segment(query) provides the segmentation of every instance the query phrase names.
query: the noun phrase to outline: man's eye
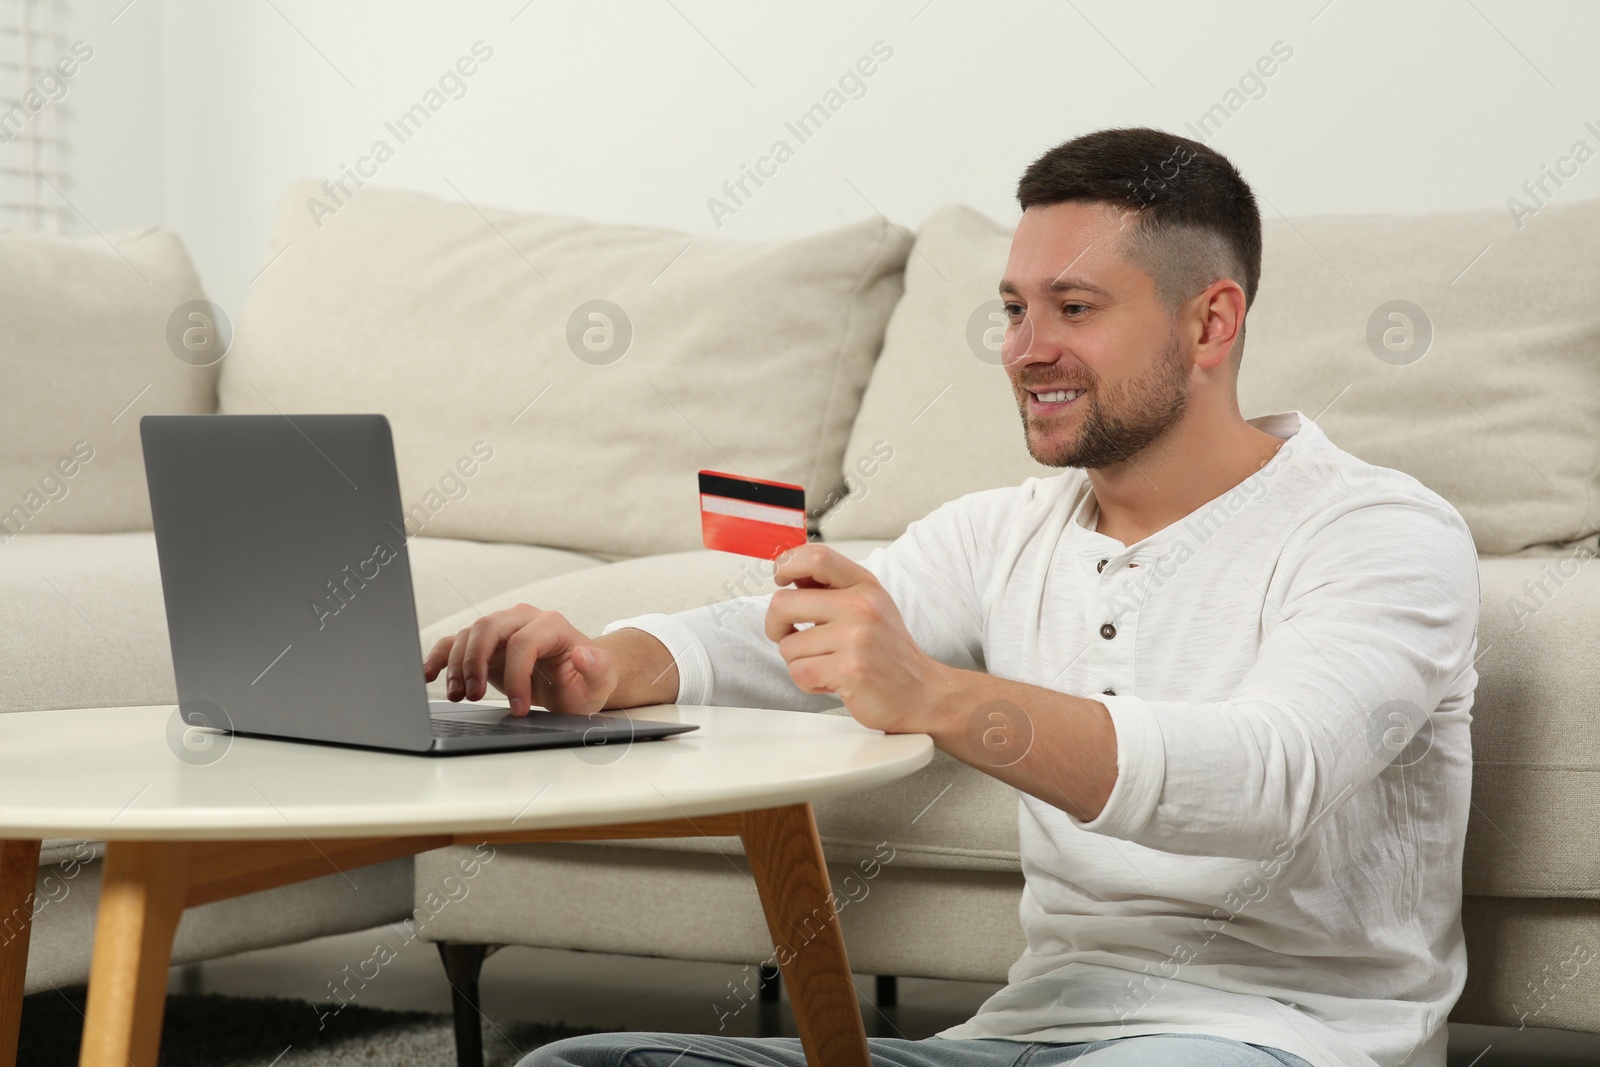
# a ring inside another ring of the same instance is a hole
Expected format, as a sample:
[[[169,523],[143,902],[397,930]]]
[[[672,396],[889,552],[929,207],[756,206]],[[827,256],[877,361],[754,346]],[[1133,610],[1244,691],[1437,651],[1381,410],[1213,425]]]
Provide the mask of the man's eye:
[[[1020,304],[1008,303],[1003,306],[1003,312],[1009,318],[1015,318],[1023,314],[1023,310]]]
[[[1088,311],[1088,305],[1079,303],[1068,303],[1063,305],[1064,312],[1069,316],[1079,313],[1072,309],[1080,309],[1083,311]]]

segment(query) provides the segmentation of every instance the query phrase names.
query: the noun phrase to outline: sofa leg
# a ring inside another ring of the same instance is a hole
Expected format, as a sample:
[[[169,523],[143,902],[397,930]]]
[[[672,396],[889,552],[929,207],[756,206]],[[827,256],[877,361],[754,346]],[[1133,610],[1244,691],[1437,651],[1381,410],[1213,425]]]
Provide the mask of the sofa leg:
[[[479,995],[479,979],[483,962],[498,946],[467,943],[438,942],[437,947],[452,990],[453,1025],[458,1067],[483,1067],[482,1019]]]
[[[891,1008],[897,1006],[898,996],[897,977],[892,975],[877,975],[875,979],[875,1003],[880,1008]]]
[[[169,993],[174,992],[185,995],[197,995],[203,992],[204,981],[202,964],[197,963],[178,966],[175,970],[174,981],[169,983]]]
[[[760,1003],[776,1003],[780,1001],[781,979],[781,972],[777,966],[769,968],[764,964],[759,967],[759,978],[758,987]]]
[[[783,1012],[781,1000],[782,977],[780,969],[775,965],[769,969],[766,965],[758,965],[757,1030],[760,1037],[767,1038],[783,1036]]]

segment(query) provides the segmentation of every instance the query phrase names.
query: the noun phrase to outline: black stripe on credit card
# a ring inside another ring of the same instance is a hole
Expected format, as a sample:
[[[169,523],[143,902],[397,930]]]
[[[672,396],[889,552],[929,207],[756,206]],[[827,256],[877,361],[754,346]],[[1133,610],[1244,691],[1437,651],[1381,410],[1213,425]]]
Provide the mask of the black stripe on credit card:
[[[763,483],[704,472],[699,472],[699,490],[702,494],[730,498],[772,506],[804,511],[805,507],[805,495],[803,489]]]

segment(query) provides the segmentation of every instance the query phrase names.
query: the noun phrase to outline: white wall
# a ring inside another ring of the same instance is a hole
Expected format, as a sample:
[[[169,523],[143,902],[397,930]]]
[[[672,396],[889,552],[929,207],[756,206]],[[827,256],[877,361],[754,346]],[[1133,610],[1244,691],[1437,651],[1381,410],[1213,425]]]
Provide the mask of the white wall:
[[[334,178],[388,133],[384,129],[480,39],[494,55],[379,172],[377,182],[493,205],[749,238],[815,231],[878,211],[912,229],[940,204],[963,200],[1000,219],[1014,220],[1013,184],[1026,164],[1047,147],[1093,128],[1151,124],[1181,133],[1280,40],[1293,54],[1211,139],[1253,183],[1269,214],[1415,213],[1502,205],[1581,138],[1600,150],[1600,5],[1579,0],[1528,5],[1509,0],[1240,0],[1228,3],[911,0],[747,4],[728,0],[440,0],[134,0],[77,0],[74,32],[97,49],[73,90],[77,208],[100,230],[159,222],[183,234],[212,296],[237,314],[261,265],[277,193],[295,177]],[[808,143],[784,129],[880,39],[894,54]],[[706,202],[782,137],[796,153],[719,228]],[[1560,201],[1600,196],[1600,162],[1590,163],[1554,195]]]

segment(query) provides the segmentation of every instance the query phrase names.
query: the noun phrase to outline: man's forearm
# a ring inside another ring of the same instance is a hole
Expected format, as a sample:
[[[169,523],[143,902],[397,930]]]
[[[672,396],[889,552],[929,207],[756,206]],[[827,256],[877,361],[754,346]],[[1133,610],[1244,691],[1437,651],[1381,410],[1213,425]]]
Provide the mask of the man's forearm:
[[[1117,778],[1117,744],[1114,726],[1104,703],[983,673],[947,668],[951,687],[927,718],[926,730],[942,751],[1086,822],[1097,816],[1105,806]]]
[[[628,627],[594,639],[593,644],[610,652],[616,659],[619,671],[618,686],[607,700],[604,708],[625,708],[676,702],[679,689],[679,679],[676,664],[667,648],[656,638],[644,631]]]

